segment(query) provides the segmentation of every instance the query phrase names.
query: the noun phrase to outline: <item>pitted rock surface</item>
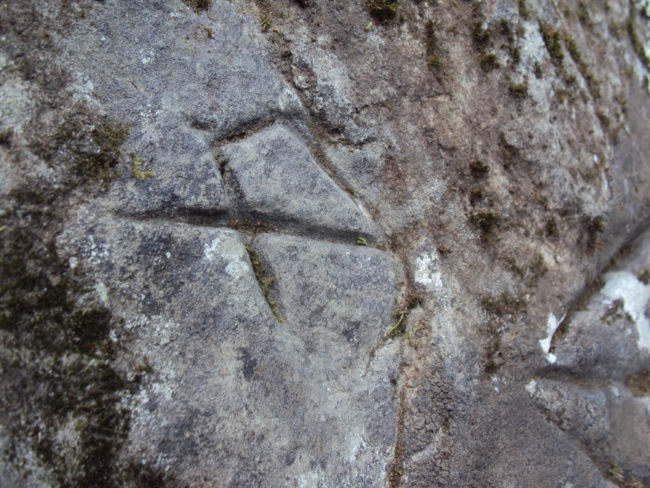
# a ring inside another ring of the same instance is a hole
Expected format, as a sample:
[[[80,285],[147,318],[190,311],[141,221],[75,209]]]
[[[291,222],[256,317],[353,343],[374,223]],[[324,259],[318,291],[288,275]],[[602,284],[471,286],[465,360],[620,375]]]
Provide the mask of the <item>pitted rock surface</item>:
[[[650,22],[646,0],[485,1],[141,0],[21,1],[0,6],[0,487],[284,486],[291,487],[641,487],[650,485],[650,317]]]

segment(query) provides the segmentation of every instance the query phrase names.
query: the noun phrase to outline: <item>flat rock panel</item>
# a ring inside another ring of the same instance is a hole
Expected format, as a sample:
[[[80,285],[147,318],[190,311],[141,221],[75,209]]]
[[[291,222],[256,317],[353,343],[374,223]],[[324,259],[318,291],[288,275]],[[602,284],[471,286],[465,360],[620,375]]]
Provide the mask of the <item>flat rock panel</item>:
[[[293,225],[306,231],[349,236],[376,236],[377,228],[360,209],[346,192],[339,187],[316,162],[309,149],[296,135],[281,125],[275,124],[242,141],[224,146],[222,150],[227,162],[226,171],[233,189],[241,204],[240,212],[245,215]]]

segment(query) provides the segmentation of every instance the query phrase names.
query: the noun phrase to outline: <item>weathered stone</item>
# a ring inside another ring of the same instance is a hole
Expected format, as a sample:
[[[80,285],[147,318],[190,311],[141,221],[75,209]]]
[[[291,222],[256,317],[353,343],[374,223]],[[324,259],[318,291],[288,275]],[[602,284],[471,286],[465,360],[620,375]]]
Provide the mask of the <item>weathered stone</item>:
[[[533,397],[561,429],[584,446],[585,451],[601,466],[607,466],[609,473],[616,481],[647,484],[650,477],[650,432],[648,426],[650,415],[647,399],[636,398],[624,385],[617,383],[602,387],[594,386],[586,386],[550,380],[533,380],[527,385],[527,389]]]
[[[579,487],[644,486],[648,484],[648,363],[650,175],[649,21],[647,1],[380,1],[328,2],[277,0],[24,1],[0,5],[0,486],[193,486]]]
[[[224,146],[222,150],[227,161],[226,174],[240,205],[238,209],[243,217],[266,220],[300,229],[304,232],[340,237],[377,236],[378,230],[364,213],[346,193],[336,185],[323,169],[318,166],[306,145],[286,128],[280,125],[273,125],[240,142]]]

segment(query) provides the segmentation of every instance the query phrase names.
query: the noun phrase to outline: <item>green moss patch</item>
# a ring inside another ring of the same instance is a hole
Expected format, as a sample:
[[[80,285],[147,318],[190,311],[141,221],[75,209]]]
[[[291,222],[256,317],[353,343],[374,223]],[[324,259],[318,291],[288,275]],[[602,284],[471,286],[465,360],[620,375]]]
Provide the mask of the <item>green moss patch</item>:
[[[481,161],[477,159],[470,163],[470,169],[472,176],[476,179],[480,179],[486,177],[489,173],[490,169],[488,165]]]
[[[0,24],[9,52],[19,53],[5,69],[8,75],[28,80],[35,104],[33,117],[18,134],[7,131],[0,135],[0,142],[6,149],[13,164],[24,164],[21,185],[2,197],[0,223],[0,315],[0,408],[4,433],[10,439],[0,457],[28,486],[31,474],[28,465],[40,466],[50,474],[52,486],[84,487],[160,486],[165,482],[151,483],[149,474],[131,468],[119,455],[129,433],[130,413],[126,405],[138,387],[142,372],[136,372],[129,381],[113,367],[120,336],[120,323],[100,301],[94,289],[94,280],[84,274],[83,265],[72,268],[57,246],[57,237],[63,229],[66,213],[78,198],[88,200],[105,191],[116,176],[122,159],[121,147],[129,135],[128,126],[97,113],[82,103],[76,103],[65,88],[72,78],[54,64],[56,32],[67,35],[77,22],[87,22],[81,13],[92,12],[93,3],[82,0],[74,5],[65,1],[46,18],[29,2],[8,2],[0,15]],[[52,170],[48,178],[29,173],[30,159],[23,156],[28,150]],[[26,463],[26,456],[33,456],[33,461]]]
[[[559,32],[545,25],[541,25],[540,28],[545,45],[553,63],[557,66],[561,66],[565,56],[561,40],[561,36]]]
[[[508,90],[511,95],[516,98],[523,99],[527,97],[528,95],[528,85],[524,84],[513,84],[508,87]]]
[[[524,20],[528,20],[530,17],[530,13],[526,0],[518,0],[518,8],[519,14]]]
[[[479,57],[479,63],[481,67],[484,71],[489,72],[499,68],[500,66],[497,55],[494,53],[482,53]]]
[[[526,309],[527,303],[525,299],[521,297],[516,297],[506,292],[497,297],[489,296],[484,297],[481,301],[481,304],[485,311],[494,316],[501,317],[517,315]]]
[[[380,19],[385,20],[391,19],[395,17],[399,9],[398,2],[394,0],[366,0],[366,5],[369,12],[374,16]]]
[[[269,275],[266,267],[259,257],[258,253],[248,244],[246,248],[256,278],[267,302],[273,314],[278,322],[284,322],[278,311],[276,302],[271,300],[270,295],[271,287],[275,281],[275,278]]]
[[[639,373],[632,375],[625,381],[625,385],[637,396],[646,396],[650,395],[650,369],[647,369]]]
[[[184,3],[198,13],[202,11],[205,11],[209,9],[211,5],[211,0],[183,0]]]
[[[480,211],[475,213],[470,214],[468,218],[469,222],[481,231],[481,237],[483,241],[489,241],[493,235],[494,231],[500,220],[499,216],[492,212]]]
[[[632,2],[630,2],[631,6],[631,12],[627,24],[627,28],[628,34],[634,50],[637,55],[644,65],[645,67],[650,68],[650,57],[646,53],[643,42],[640,37],[637,30],[635,22],[635,17],[637,14],[635,10]]]
[[[92,180],[96,181],[101,180],[107,184],[118,175],[117,168],[122,156],[120,148],[129,137],[129,130],[126,125],[112,121],[105,117],[96,117],[80,106],[76,106],[74,110],[63,115],[55,126],[55,130],[44,139],[40,134],[32,138],[31,145],[32,151],[41,158],[60,175],[65,177],[64,186],[71,187],[85,184]]]

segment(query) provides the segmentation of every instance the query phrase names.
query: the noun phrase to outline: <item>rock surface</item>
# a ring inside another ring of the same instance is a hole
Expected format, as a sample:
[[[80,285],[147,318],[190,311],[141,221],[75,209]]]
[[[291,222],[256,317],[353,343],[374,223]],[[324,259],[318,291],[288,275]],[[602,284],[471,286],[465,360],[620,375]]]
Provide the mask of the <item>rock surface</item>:
[[[360,0],[356,1],[272,0],[28,1],[0,6],[0,487],[89,486],[503,487],[650,487],[650,6],[646,0],[546,1]]]
[[[272,221],[276,225],[286,223],[308,233],[319,232],[329,236],[346,236],[352,238],[361,235],[369,236],[377,234],[370,221],[343,190],[338,187],[312,157],[307,147],[298,140],[292,133],[282,126],[271,126],[240,142],[224,146],[222,150],[224,154],[227,174],[234,193],[239,194],[238,211],[243,218]]]

